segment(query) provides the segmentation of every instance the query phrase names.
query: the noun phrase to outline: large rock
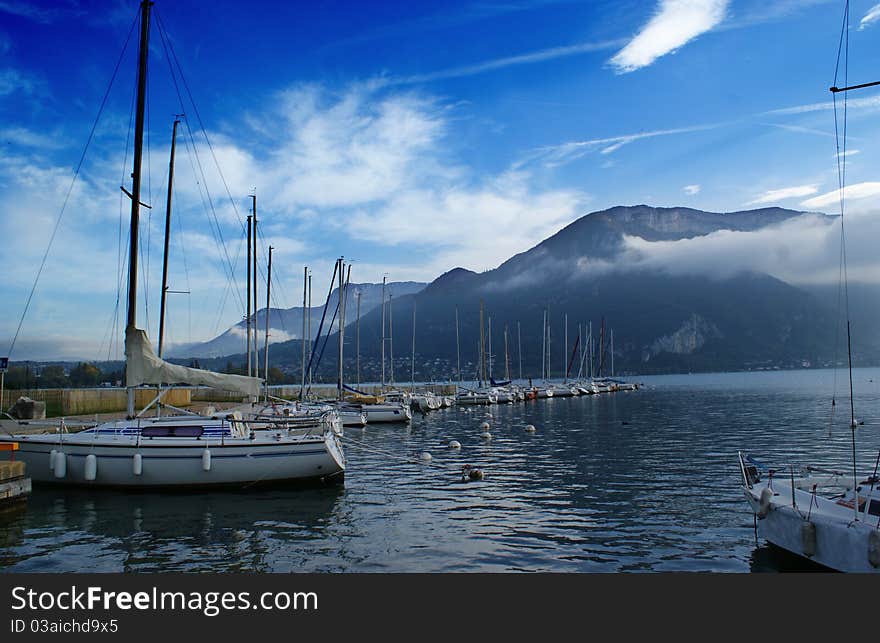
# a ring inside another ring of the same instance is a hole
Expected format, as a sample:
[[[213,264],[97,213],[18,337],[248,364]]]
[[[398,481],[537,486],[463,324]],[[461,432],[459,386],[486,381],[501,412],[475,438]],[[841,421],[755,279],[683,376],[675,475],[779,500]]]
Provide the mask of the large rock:
[[[42,401],[36,401],[24,396],[19,398],[10,410],[10,414],[14,417],[20,419],[46,419],[46,403]]]

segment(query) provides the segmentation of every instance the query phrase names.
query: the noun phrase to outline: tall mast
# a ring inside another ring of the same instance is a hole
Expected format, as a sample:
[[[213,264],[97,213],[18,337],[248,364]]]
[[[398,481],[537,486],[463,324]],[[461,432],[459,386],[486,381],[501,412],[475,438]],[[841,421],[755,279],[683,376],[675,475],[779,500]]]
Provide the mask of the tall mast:
[[[253,228],[253,252],[252,256],[253,266],[253,304],[254,326],[254,375],[259,376],[258,331],[257,323],[258,319],[258,304],[257,291],[258,273],[257,269],[258,247],[258,235],[257,216],[256,195],[255,191],[251,196],[252,200]]]
[[[247,343],[247,375],[252,377],[252,352],[251,347],[252,325],[252,300],[251,296],[252,288],[251,281],[252,259],[252,215],[247,215],[247,222],[247,304],[246,321]]]
[[[158,346],[158,356],[161,358],[163,354],[164,336],[164,328],[166,312],[166,299],[168,287],[168,267],[170,232],[171,212],[172,201],[175,151],[177,127],[180,121],[175,119],[173,126],[172,139],[170,155],[168,182],[166,205],[165,232],[163,262],[163,266],[160,309],[159,331]]]
[[[411,392],[414,392],[414,377],[415,355],[415,339],[416,317],[416,302],[413,298],[413,311],[412,334],[412,348],[411,371]]]
[[[542,371],[542,381],[546,379],[546,372],[545,367],[546,363],[547,341],[547,312],[544,308],[542,323],[543,327],[542,338],[542,350],[541,357],[542,365],[541,363]]]
[[[137,279],[138,237],[142,156],[148,55],[149,51],[149,35],[150,11],[153,3],[148,0],[141,2],[141,20],[138,65],[138,74],[133,167],[132,178],[130,236],[129,278],[127,321],[126,331],[132,331],[136,328],[137,298]],[[134,386],[127,388],[127,408],[129,417],[134,415]]]
[[[568,356],[567,352],[568,330],[568,319],[567,312],[564,316],[564,337],[563,362],[564,372],[564,382],[568,383],[567,382],[568,375],[567,364]]]
[[[458,311],[458,307],[456,305],[455,310],[455,318],[456,340],[457,373],[457,379],[460,386],[462,379],[461,374],[460,351],[459,323]]]
[[[267,277],[266,304],[266,319],[265,328],[264,351],[265,394],[267,403],[269,396],[268,390],[269,382],[269,360],[268,362],[269,346],[270,314],[270,294],[271,282],[272,254],[273,248],[270,244],[268,252]]]
[[[359,289],[356,294],[357,299],[356,312],[357,317],[356,322],[356,379],[358,388],[360,388],[360,363],[359,359],[360,355],[360,350],[359,346],[360,338],[359,326],[360,320],[361,291]]]
[[[394,384],[394,372],[393,349],[393,294],[389,292],[388,302],[389,324],[389,351],[390,383],[392,387]]]
[[[479,341],[480,345],[479,368],[479,386],[482,387],[485,380],[485,359],[484,336],[484,332],[485,328],[484,323],[484,305],[482,299],[480,302],[480,332]]]
[[[610,362],[611,376],[613,379],[615,374],[614,371],[614,348],[613,327],[610,330]]]
[[[588,334],[589,338],[589,376],[592,383],[594,373],[593,368],[594,353],[593,346],[592,323],[590,320]]]
[[[309,271],[308,280],[308,316],[307,325],[308,347],[308,354],[307,356],[309,365],[311,363],[313,348],[311,332],[312,284],[312,276]],[[311,388],[312,380],[312,370],[310,365],[309,367],[309,385]]]
[[[521,339],[521,330],[520,323],[518,320],[517,324],[518,344],[518,350],[519,378],[521,381],[523,377],[522,372],[522,362]]]
[[[492,361],[493,363],[491,328],[492,330],[491,314],[488,317],[488,333],[487,354],[488,372],[488,376],[487,381],[491,383],[492,375]]]
[[[550,346],[551,342],[551,331],[550,314],[548,308],[547,313],[547,356],[546,354],[547,365],[546,376],[548,380],[551,378],[550,360],[551,352]]]
[[[508,351],[508,329],[507,325],[505,325],[503,334],[504,338],[505,358],[505,380],[510,380],[509,354]]]
[[[387,276],[383,276],[381,299],[381,323],[382,327],[381,332],[381,345],[380,349],[381,355],[381,388],[384,388],[385,384],[385,330],[386,326],[385,317],[385,292]]]
[[[306,265],[304,268],[303,295],[303,313],[302,326],[301,357],[302,369],[301,378],[300,401],[304,401],[303,394],[304,394],[306,377],[306,358],[307,316],[310,312],[307,306],[308,272],[308,268]]]
[[[341,256],[339,260],[339,288],[338,292],[339,308],[338,335],[338,390],[339,400],[342,401],[344,397],[344,366],[343,358],[345,318],[346,293],[348,280],[344,273],[345,267],[344,260]],[[351,266],[349,264],[348,271],[349,278]]]

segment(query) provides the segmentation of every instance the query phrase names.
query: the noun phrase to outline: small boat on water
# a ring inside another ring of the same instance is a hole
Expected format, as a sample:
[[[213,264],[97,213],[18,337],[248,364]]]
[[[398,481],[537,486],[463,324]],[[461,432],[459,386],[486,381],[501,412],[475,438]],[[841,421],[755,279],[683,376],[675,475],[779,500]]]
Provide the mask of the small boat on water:
[[[309,419],[304,424],[284,415],[252,423],[235,412],[208,416],[189,415],[142,418],[144,412],[163,397],[163,392],[137,416],[134,412],[135,388],[144,385],[155,387],[170,383],[201,385],[236,392],[250,400],[256,400],[263,380],[253,377],[212,372],[168,363],[155,353],[145,332],[137,327],[138,244],[141,174],[151,1],[141,2],[140,38],[132,181],[131,190],[122,189],[131,199],[128,317],[125,334],[125,376],[128,393],[128,419],[106,422],[77,433],[67,433],[61,425],[55,433],[10,435],[10,441],[18,443],[17,458],[26,463],[29,475],[36,482],[121,488],[163,488],[186,490],[196,487],[229,486],[239,488],[280,482],[342,481],[346,463],[333,422]]]
[[[457,405],[467,406],[470,405],[488,405],[497,403],[497,398],[493,395],[487,392],[467,389],[462,389],[457,395],[455,399]]]
[[[846,346],[849,374],[849,429],[851,433],[851,467],[845,472],[814,466],[797,466],[793,464],[771,467],[748,455],[738,454],[742,490],[755,518],[756,533],[774,545],[837,571],[864,573],[880,573],[880,479],[878,475],[880,452],[876,457],[872,475],[858,475],[857,436],[863,423],[856,420],[852,375],[852,357],[848,298],[843,298],[841,316],[846,318]],[[845,101],[841,117],[836,99],[833,103],[837,149],[840,214],[840,285],[845,289],[847,282],[846,253],[844,229],[846,158],[839,150],[846,150],[847,127]],[[841,31],[839,47],[849,50],[849,2],[844,11],[844,27]],[[830,88],[834,94],[880,84],[875,82],[839,88],[835,85]],[[843,59],[844,70],[840,69],[840,54],[835,72],[835,83],[839,72],[844,79],[848,77],[848,56]],[[830,428],[835,424],[836,390],[832,395]]]
[[[880,480],[874,475],[856,482],[850,474],[807,467],[796,470],[791,466],[775,469],[769,468],[753,458],[739,453],[743,492],[755,516],[758,534],[775,545],[837,571],[865,573],[880,572]]]

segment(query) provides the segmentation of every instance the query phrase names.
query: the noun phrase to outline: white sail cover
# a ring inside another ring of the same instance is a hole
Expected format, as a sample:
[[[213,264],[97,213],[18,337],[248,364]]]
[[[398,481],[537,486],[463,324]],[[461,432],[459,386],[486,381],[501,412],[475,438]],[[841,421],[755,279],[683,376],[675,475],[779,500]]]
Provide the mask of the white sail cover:
[[[224,374],[172,364],[163,360],[157,356],[146,334],[142,329],[127,328],[125,340],[126,370],[126,386],[135,386],[146,384],[157,385],[164,384],[184,383],[192,385],[203,385],[222,390],[235,391],[254,397],[258,396],[263,379],[259,378],[230,374]]]

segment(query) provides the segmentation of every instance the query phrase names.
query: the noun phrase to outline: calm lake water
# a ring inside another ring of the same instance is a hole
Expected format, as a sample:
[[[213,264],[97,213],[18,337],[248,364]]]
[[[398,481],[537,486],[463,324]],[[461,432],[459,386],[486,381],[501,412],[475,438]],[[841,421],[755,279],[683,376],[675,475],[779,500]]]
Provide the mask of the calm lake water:
[[[132,572],[136,571],[341,572],[557,571],[562,572],[680,571],[746,572],[809,569],[803,562],[754,540],[753,518],[740,491],[736,450],[747,450],[767,463],[822,463],[848,470],[851,450],[845,372],[838,372],[838,420],[829,435],[833,371],[809,371],[640,377],[641,391],[538,401],[490,407],[493,441],[479,439],[487,409],[447,409],[414,419],[411,425],[371,425],[365,431],[346,429],[348,468],[345,484],[334,488],[186,494],[139,494],[37,487],[24,511],[0,516],[0,572]],[[866,424],[857,431],[860,474],[871,473],[880,445],[880,368],[855,371],[856,415]],[[487,473],[483,482],[461,482],[460,469],[469,462]],[[434,456],[430,466],[410,461],[425,450]],[[462,442],[460,452],[445,447],[451,438]],[[537,433],[524,432],[525,424],[535,424]]]

